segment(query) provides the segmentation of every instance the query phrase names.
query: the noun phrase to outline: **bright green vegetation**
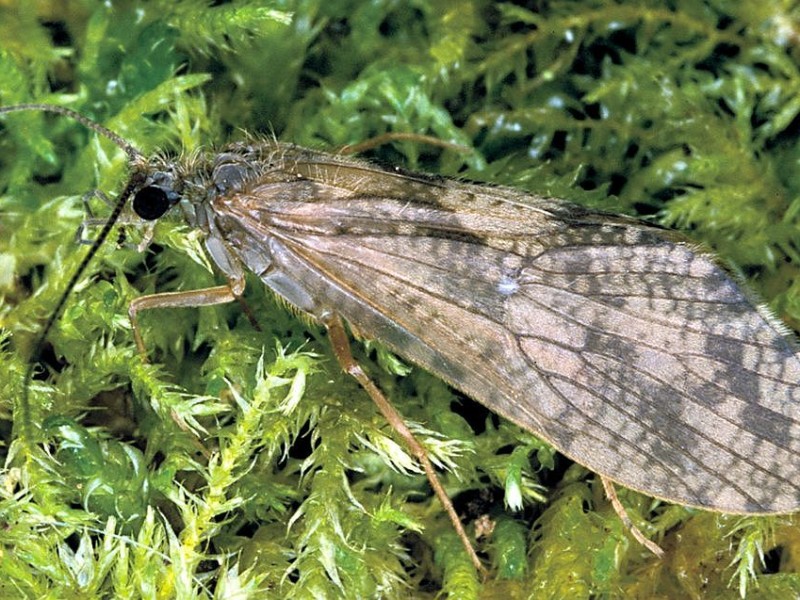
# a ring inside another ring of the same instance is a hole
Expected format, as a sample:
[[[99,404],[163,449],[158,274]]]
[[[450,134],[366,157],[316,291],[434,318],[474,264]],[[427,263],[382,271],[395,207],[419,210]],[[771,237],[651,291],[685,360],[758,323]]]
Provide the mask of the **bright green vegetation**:
[[[23,113],[3,118],[0,139],[0,420],[6,468],[0,472],[0,596],[7,598],[296,598],[454,597],[780,598],[799,594],[800,533],[793,518],[747,518],[699,513],[620,490],[634,521],[667,551],[660,562],[631,540],[590,473],[558,456],[535,437],[493,417],[431,377],[371,346],[355,343],[353,349],[430,449],[471,532],[479,521],[495,526],[476,543],[493,572],[484,584],[475,573],[425,480],[357,384],[339,372],[321,329],[293,316],[253,280],[246,297],[264,331],[254,331],[239,306],[155,312],[142,317],[150,364],[136,355],[126,310],[130,298],[158,291],[207,287],[221,282],[204,264],[197,237],[176,221],[158,224],[148,252],[130,247],[147,232],[127,226],[125,246],[105,245],[49,337],[42,364],[53,376],[36,379],[30,393],[32,417],[47,451],[25,452],[13,436],[31,344],[86,249],[73,241],[84,213],[81,195],[97,188],[113,198],[124,180],[125,160],[115,148],[68,119]],[[241,138],[244,130],[320,148],[333,149],[391,131],[424,133],[475,149],[460,153],[403,141],[376,149],[377,158],[391,164],[519,187],[683,229],[733,262],[786,323],[800,326],[798,116],[800,109],[800,10],[782,0],[564,1],[526,3],[450,0],[352,2],[329,0],[221,3],[191,1],[74,2],[0,2],[0,105],[32,101],[62,103],[105,123],[143,151],[182,151]],[[96,197],[88,202],[99,217],[109,211]]]

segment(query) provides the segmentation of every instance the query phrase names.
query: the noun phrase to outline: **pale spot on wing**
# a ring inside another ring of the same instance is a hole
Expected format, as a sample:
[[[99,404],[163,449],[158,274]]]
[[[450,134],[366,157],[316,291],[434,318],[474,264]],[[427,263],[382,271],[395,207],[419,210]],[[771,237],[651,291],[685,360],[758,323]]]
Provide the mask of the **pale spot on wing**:
[[[497,286],[497,291],[503,296],[510,296],[517,292],[520,288],[520,284],[514,277],[503,276]]]

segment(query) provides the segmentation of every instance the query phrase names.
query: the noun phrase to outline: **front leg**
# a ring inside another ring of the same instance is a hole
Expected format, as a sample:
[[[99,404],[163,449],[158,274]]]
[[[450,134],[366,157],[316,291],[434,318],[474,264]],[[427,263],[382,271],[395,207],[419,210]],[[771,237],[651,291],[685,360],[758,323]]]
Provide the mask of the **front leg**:
[[[153,294],[140,297],[131,301],[128,311],[137,348],[141,356],[146,358],[146,350],[138,323],[137,315],[139,311],[160,308],[201,307],[228,303],[239,300],[240,296],[235,294],[231,285],[220,286],[181,292],[172,292]]]

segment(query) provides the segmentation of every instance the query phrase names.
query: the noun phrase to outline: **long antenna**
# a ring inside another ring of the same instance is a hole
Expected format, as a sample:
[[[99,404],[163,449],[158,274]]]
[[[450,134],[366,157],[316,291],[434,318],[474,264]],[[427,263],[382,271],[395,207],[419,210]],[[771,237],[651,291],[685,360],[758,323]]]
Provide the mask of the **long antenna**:
[[[22,104],[0,107],[0,114],[25,111],[35,111],[53,113],[71,118],[113,142],[127,154],[132,173],[126,186],[113,207],[110,217],[105,223],[76,270],[71,277],[44,327],[37,338],[25,373],[24,384],[20,401],[20,410],[22,414],[20,436],[24,446],[28,448],[33,438],[33,427],[30,408],[29,390],[35,366],[38,361],[47,336],[60,315],[70,294],[86,270],[90,262],[100,247],[104,243],[118,219],[127,201],[139,183],[135,168],[147,160],[142,153],[116,133],[93,120],[71,109],[55,105],[32,103]]]
[[[145,156],[137,149],[118,134],[97,122],[74,110],[62,106],[39,103],[25,103],[15,105],[0,107],[0,114],[27,111],[32,111],[47,112],[69,117],[110,140],[128,154],[131,164],[144,160]]]

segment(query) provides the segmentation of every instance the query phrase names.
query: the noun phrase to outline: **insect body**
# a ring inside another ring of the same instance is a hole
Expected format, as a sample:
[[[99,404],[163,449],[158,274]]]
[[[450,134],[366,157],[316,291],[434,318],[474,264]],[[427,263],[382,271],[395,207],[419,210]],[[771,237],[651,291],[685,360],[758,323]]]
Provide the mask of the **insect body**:
[[[760,514],[790,512],[800,508],[800,363],[794,343],[779,322],[742,289],[713,256],[675,234],[631,219],[590,211],[563,201],[516,191],[384,169],[357,160],[266,140],[240,143],[181,162],[158,156],[148,159],[114,133],[66,108],[25,104],[0,111],[45,110],[71,116],[116,142],[131,158],[131,176],[112,217],[94,243],[102,243],[127,199],[144,219],[156,219],[178,204],[191,225],[205,232],[205,247],[228,283],[212,289],[148,296],[135,300],[129,309],[139,350],[146,349],[135,321],[139,311],[153,307],[209,305],[236,300],[244,290],[246,270],[254,273],[279,296],[327,327],[340,365],[360,382],[424,467],[463,540],[467,539],[426,455],[401,418],[351,357],[342,318],[361,336],[377,340],[517,424],[542,437],[577,462],[616,482],[659,498],[721,512]],[[42,333],[43,338],[63,305],[63,299]],[[73,286],[86,266],[86,258],[68,286]]]
[[[800,508],[800,473],[796,461],[800,446],[800,359],[782,327],[759,306],[712,257],[676,235],[632,220],[593,212],[568,203],[514,191],[386,170],[356,160],[269,141],[235,145],[185,166],[156,158],[146,167],[147,178],[134,193],[134,206],[181,204],[191,224],[207,231],[206,250],[228,279],[236,296],[247,268],[292,305],[318,319],[337,313],[363,337],[376,339],[522,427],[540,435],[577,462],[630,488],[683,504],[732,513],[785,513]]]

